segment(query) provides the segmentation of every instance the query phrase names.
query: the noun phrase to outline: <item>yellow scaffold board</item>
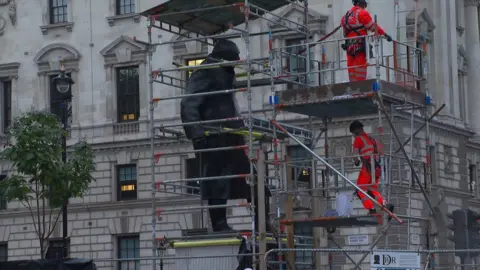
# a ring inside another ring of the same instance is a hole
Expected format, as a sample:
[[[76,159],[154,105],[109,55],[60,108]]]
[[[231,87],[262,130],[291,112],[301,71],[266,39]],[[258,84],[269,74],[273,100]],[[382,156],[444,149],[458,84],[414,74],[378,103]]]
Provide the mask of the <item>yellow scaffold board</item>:
[[[204,240],[182,241],[176,241],[172,242],[172,246],[175,248],[182,248],[203,247],[219,246],[240,245],[242,241],[242,240],[238,238],[224,238],[226,239]],[[267,237],[266,240],[268,242],[276,242],[276,239],[271,237]],[[283,237],[282,242],[286,243],[288,239],[284,238]],[[258,236],[257,239],[258,241]]]

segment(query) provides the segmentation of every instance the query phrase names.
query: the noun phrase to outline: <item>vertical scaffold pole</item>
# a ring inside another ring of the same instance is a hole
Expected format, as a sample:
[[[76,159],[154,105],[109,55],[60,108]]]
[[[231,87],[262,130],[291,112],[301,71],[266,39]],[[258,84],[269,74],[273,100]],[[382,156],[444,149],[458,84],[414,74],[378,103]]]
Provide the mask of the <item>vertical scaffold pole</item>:
[[[261,254],[259,266],[259,270],[267,270],[266,266],[266,262],[263,255],[266,254],[267,248],[265,239],[266,237],[266,233],[265,229],[267,224],[266,223],[266,217],[265,200],[268,199],[264,196],[258,196],[258,209],[259,245],[259,253]],[[257,162],[257,194],[265,194],[265,177],[266,173],[265,168],[265,159],[264,155],[259,155]]]
[[[248,129],[248,156],[250,164],[250,172],[249,179],[251,191],[251,205],[252,227],[252,253],[255,254],[256,252],[256,243],[255,245],[256,237],[255,210],[256,204],[255,199],[256,197],[254,168],[253,133],[253,128],[252,124],[253,120],[252,109],[252,100],[251,77],[251,66],[252,68],[251,57],[249,19],[250,7],[249,0],[245,0],[244,5],[245,26],[244,39],[245,44],[246,48],[246,57],[245,57],[247,65],[247,97],[248,115],[247,119]],[[257,256],[253,255],[253,270],[257,270]],[[258,194],[258,196],[263,196],[266,194]]]
[[[414,146],[414,142],[415,114],[414,116],[415,107],[413,104],[411,108],[410,121],[410,159],[413,159],[413,153],[415,145]],[[412,201],[412,190],[414,187],[415,182],[414,181],[413,173],[411,173],[410,176],[411,178],[409,182],[408,201],[407,216],[411,216],[412,209],[411,205]],[[411,232],[410,227],[411,229],[411,219],[409,218],[407,222],[407,239],[408,243],[406,248],[410,250],[411,242]]]
[[[156,268],[156,202],[156,195],[155,172],[155,132],[154,115],[155,103],[154,105],[153,87],[154,77],[152,64],[153,60],[153,51],[154,47],[152,45],[152,26],[155,20],[153,16],[148,16],[148,25],[147,29],[148,39],[148,52],[149,84],[149,89],[150,109],[149,107],[150,113],[150,142],[151,158],[150,156],[151,164],[151,185],[152,207],[152,269],[155,270]]]
[[[305,73],[306,71],[305,78],[305,83],[308,89],[310,86],[310,79],[311,73],[310,75],[311,69],[311,49],[309,44],[309,40],[310,36],[308,24],[309,24],[308,16],[309,14],[309,7],[308,0],[304,0],[304,25],[306,53],[306,62]]]
[[[428,63],[427,56],[428,54],[426,44],[426,34],[424,34],[423,45],[424,50],[422,53],[422,62],[423,68],[422,73],[422,77],[425,82],[424,84],[426,100],[425,101],[424,111],[425,119],[425,138],[426,160],[425,168],[426,172],[426,178],[425,180],[429,187],[425,187],[426,189],[431,187],[432,176],[431,165],[431,152],[430,131],[430,127],[429,110],[430,100],[428,82]],[[436,219],[430,218],[428,224],[429,228],[428,232],[430,233],[427,236],[429,240],[433,245],[432,249],[436,249],[436,239],[437,235],[436,230],[437,226],[430,223]],[[430,252],[430,263],[431,269],[435,269],[435,254]],[[433,241],[430,241],[430,236],[433,236]]]
[[[279,141],[277,137],[277,129],[274,125],[272,130],[273,134],[273,157],[274,175],[273,182],[277,185],[275,197],[277,207],[276,212],[276,216],[279,221],[281,217],[280,200],[280,165],[278,155],[278,145]],[[276,53],[273,49],[273,35],[270,27],[268,38],[269,36],[268,45],[269,55],[270,79],[270,83],[271,95],[270,99],[272,107],[272,118],[276,119],[277,114],[276,105],[278,101],[276,91],[274,80],[276,69],[274,66],[275,57]],[[277,245],[280,250],[282,247],[282,241],[280,237],[277,240]],[[278,226],[275,228],[277,232],[281,232],[281,227],[278,221]],[[283,256],[280,252],[278,260],[281,261]],[[283,264],[279,265],[280,270],[283,270]]]
[[[374,90],[378,92],[379,96],[381,96],[380,82],[381,78],[380,65],[380,37],[378,33],[377,20],[377,15],[374,15],[375,31],[374,45],[375,47],[375,70],[376,78],[375,83],[376,85]],[[383,134],[383,121],[382,111],[379,104],[377,104],[378,110],[378,123],[379,143],[381,151],[379,152],[381,172],[380,183],[383,183],[385,180],[385,157],[384,153]],[[382,101],[377,101],[380,102]]]

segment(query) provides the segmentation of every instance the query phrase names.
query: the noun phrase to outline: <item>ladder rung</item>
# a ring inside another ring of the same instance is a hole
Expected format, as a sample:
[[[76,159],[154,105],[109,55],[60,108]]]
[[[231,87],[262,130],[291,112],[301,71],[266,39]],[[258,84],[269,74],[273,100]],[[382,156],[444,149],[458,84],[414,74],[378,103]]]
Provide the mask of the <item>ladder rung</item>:
[[[402,28],[413,27],[416,25],[406,25],[402,26],[397,26],[397,28]]]
[[[416,9],[413,9],[409,10],[402,10],[396,12],[398,13],[405,13],[414,11],[418,11]]]

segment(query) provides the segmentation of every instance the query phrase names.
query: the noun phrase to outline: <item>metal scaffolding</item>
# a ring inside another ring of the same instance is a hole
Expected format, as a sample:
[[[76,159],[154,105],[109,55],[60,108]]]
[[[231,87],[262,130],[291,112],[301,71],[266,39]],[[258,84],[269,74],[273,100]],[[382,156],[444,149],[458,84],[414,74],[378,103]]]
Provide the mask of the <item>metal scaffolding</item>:
[[[408,236],[412,220],[428,223],[430,219],[412,215],[411,202],[413,193],[421,193],[431,213],[433,209],[428,196],[431,180],[429,150],[429,122],[444,106],[429,116],[430,99],[426,83],[426,59],[423,50],[405,43],[394,41],[392,53],[387,53],[385,40],[376,34],[365,37],[366,46],[375,48],[366,54],[376,61],[368,67],[375,72],[375,78],[359,82],[337,83],[347,68],[342,57],[341,45],[346,39],[325,40],[314,42],[309,27],[309,1],[271,0],[243,0],[193,1],[171,0],[142,13],[148,20],[148,41],[134,40],[147,46],[149,54],[150,129],[151,133],[152,245],[153,257],[157,256],[157,242],[165,240],[156,235],[157,219],[167,212],[182,213],[212,208],[200,202],[200,206],[168,209],[157,209],[155,196],[162,186],[180,186],[188,181],[205,181],[221,179],[243,178],[249,181],[254,199],[254,166],[257,170],[258,202],[253,201],[249,204],[222,205],[216,207],[248,207],[253,218],[255,207],[259,207],[259,224],[268,223],[270,217],[265,217],[263,187],[261,183],[266,182],[274,188],[273,202],[276,208],[274,237],[280,250],[285,246],[291,250],[285,254],[278,253],[279,269],[294,269],[296,262],[290,251],[295,247],[292,227],[298,224],[327,228],[331,243],[338,247],[334,234],[336,228],[362,226],[383,226],[383,230],[369,248],[374,249],[391,227],[406,222]],[[185,88],[185,81],[170,73],[222,67],[226,65],[235,66],[245,72],[236,76],[246,78],[238,83],[243,87],[193,95],[213,95],[242,92],[246,93],[248,110],[246,116],[193,123],[188,124],[208,124],[244,120],[248,126],[241,130],[211,129],[211,134],[226,132],[248,136],[248,143],[242,146],[169,153],[155,153],[155,142],[160,139],[188,141],[178,128],[187,124],[173,124],[156,126],[154,111],[158,102],[180,99],[188,95],[182,94],[171,97],[154,97],[154,83],[160,83],[181,89]],[[351,155],[337,156],[329,152],[329,125],[332,121],[351,117],[364,118],[376,113],[378,118],[378,132],[376,136],[381,146],[380,163],[382,168],[381,187],[388,201],[396,201],[398,215],[393,214],[350,179],[359,171],[352,166]],[[250,172],[231,176],[170,179],[159,182],[155,176],[155,164],[166,155],[177,155],[207,151],[227,151],[233,149],[245,149],[250,161]],[[237,61],[191,66],[175,65],[170,69],[153,69],[153,55],[157,46],[181,42],[196,41],[210,45],[218,38],[240,38],[245,42],[245,58]],[[363,193],[388,215],[359,215],[339,216],[333,212],[331,200],[340,192],[351,189]],[[253,88],[270,87],[270,109],[263,111],[263,117],[255,112],[252,103]],[[268,35],[268,60],[252,58],[251,37]],[[310,217],[299,219],[294,216],[293,199],[298,193],[311,198]],[[304,36],[304,45],[275,46],[274,33],[293,33]],[[279,111],[303,115],[306,128],[278,123],[277,118]],[[304,21],[300,23],[278,15],[276,11],[288,5],[299,7],[304,11]],[[295,141],[312,156],[307,160],[294,160],[287,155],[286,146]],[[182,40],[155,43],[152,38],[154,28],[184,37]],[[256,232],[252,224],[251,240],[255,242],[258,234],[259,252],[253,244],[253,254],[267,254],[265,231]],[[424,128],[426,148],[424,158],[413,158],[416,136]],[[310,174],[309,188],[297,184],[301,171],[292,172],[291,168],[308,169]],[[269,32],[254,32],[250,24],[255,18],[269,22]],[[359,270],[368,253],[356,261],[346,253],[346,258]],[[408,121],[410,134],[398,134],[398,126]],[[318,154],[318,143],[323,138],[323,156]],[[260,255],[259,269],[266,269],[266,265]],[[324,258],[315,258],[315,264],[325,263]],[[407,207],[403,207],[400,197],[407,198]],[[388,122],[388,132],[384,130],[384,121]],[[294,61],[298,70],[290,69]],[[316,229],[313,239],[320,237]],[[286,86],[287,90],[280,90],[278,86]],[[259,79],[253,77],[259,74],[264,76]],[[315,240],[314,248],[320,248]],[[408,153],[404,146],[410,146]],[[391,222],[387,217],[397,220]]]

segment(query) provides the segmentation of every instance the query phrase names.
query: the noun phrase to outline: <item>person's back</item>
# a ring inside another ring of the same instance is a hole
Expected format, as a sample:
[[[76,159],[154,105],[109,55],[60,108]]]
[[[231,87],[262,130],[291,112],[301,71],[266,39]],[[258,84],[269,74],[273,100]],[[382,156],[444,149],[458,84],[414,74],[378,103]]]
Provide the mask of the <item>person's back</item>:
[[[342,46],[342,47],[347,53],[347,63],[349,78],[351,82],[361,80],[365,80],[367,76],[367,57],[366,50],[372,48],[370,45],[367,49],[365,37],[368,33],[368,31],[376,32],[380,35],[384,35],[388,42],[392,40],[390,36],[386,34],[384,30],[374,22],[370,14],[366,9],[368,4],[366,0],[352,0],[353,6],[341,19],[341,24],[344,33],[344,37],[348,38]]]

